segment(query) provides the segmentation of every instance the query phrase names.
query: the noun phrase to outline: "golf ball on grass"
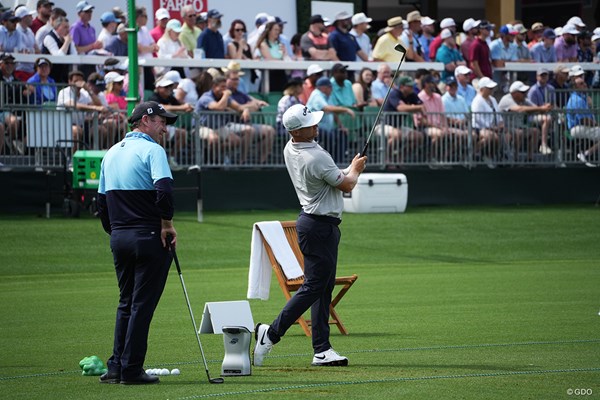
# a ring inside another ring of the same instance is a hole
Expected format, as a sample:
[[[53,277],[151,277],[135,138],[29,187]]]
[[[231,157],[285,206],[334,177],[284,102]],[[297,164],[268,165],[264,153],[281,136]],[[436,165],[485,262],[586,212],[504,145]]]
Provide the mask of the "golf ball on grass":
[[[168,369],[164,368],[162,370],[161,368],[159,375],[163,376],[170,375],[170,371]]]
[[[170,373],[172,374],[170,375],[180,375],[180,370],[176,368],[174,369],[172,369]]]

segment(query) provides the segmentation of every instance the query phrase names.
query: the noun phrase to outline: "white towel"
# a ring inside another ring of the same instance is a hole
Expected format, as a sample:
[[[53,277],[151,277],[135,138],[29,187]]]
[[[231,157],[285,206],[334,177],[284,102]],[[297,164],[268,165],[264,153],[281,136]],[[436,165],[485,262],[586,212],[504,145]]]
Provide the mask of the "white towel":
[[[260,231],[271,248],[275,257],[282,267],[284,273],[288,279],[293,279],[302,276],[303,272],[286,238],[282,227],[280,221],[262,221],[254,224],[252,235],[247,298],[267,300],[269,296],[271,277],[271,266],[270,261],[261,240]]]

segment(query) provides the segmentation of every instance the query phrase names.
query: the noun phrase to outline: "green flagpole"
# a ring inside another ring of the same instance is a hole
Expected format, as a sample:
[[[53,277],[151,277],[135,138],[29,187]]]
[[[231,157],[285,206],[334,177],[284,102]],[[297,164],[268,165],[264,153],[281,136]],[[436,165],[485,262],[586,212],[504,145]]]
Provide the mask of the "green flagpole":
[[[129,78],[129,84],[127,101],[128,105],[128,115],[131,115],[132,111],[139,100],[139,75],[138,60],[137,39],[136,14],[136,7],[135,0],[128,0],[128,28],[126,29],[128,36]]]

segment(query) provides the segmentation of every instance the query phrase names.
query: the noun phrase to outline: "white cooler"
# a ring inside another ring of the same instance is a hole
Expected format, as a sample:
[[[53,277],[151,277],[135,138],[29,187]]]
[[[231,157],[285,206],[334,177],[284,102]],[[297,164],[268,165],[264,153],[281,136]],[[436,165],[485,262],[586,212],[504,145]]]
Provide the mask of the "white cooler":
[[[406,175],[399,173],[364,173],[359,176],[357,184],[351,193],[344,193],[344,211],[352,213],[400,213],[405,211],[407,203],[408,189],[408,185]]]

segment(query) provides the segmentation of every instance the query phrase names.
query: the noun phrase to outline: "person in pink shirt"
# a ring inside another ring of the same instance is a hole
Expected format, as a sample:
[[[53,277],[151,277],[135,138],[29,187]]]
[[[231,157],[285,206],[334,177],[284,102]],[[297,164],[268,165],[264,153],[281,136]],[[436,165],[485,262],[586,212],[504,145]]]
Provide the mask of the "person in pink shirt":
[[[445,137],[449,137],[454,130],[449,128],[445,114],[445,110],[441,96],[436,91],[436,83],[433,75],[428,75],[422,78],[422,83],[423,89],[419,92],[418,96],[425,108],[425,114],[419,118],[419,127],[430,137],[432,150],[431,161],[435,162],[438,160],[447,160],[451,153],[450,146],[446,146],[444,149],[440,150],[440,143]]]
[[[155,11],[156,25],[150,32],[150,34],[156,43],[158,42],[160,38],[164,35],[166,28],[167,23],[170,19],[170,15],[167,9],[163,8],[160,8]]]
[[[127,102],[123,93],[123,85],[125,77],[117,72],[111,71],[105,75],[104,79],[106,86],[105,96],[107,104],[113,109],[122,110],[127,110]]]

